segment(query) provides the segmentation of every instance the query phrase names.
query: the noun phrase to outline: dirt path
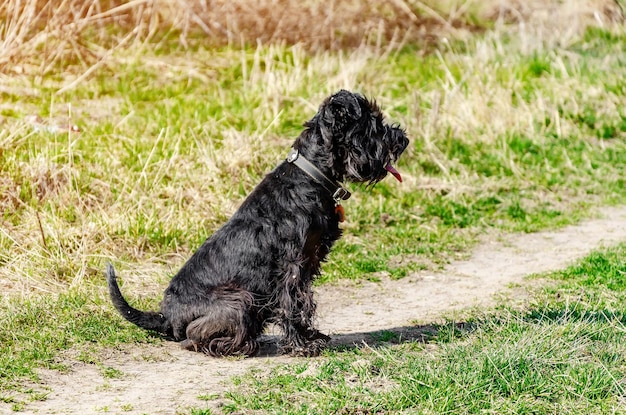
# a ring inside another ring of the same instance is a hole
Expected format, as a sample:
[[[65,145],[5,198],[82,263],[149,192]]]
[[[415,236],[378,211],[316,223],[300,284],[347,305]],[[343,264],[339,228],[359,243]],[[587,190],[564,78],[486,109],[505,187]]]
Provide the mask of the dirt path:
[[[505,236],[501,240],[487,242],[478,246],[469,260],[456,262],[448,266],[443,272],[434,274],[418,273],[397,281],[385,280],[379,283],[366,282],[355,286],[344,285],[323,287],[317,293],[320,329],[333,335],[333,344],[353,344],[371,340],[371,334],[381,330],[408,332],[412,322],[427,323],[432,322],[453,311],[475,306],[488,307],[494,303],[494,295],[506,292],[512,284],[522,283],[527,275],[562,268],[596,248],[626,240],[626,207],[602,209],[601,218],[553,232]],[[154,346],[129,346],[101,357],[102,367],[80,363],[68,357],[72,369],[65,374],[49,371],[40,372],[49,393],[46,400],[29,403],[21,413],[60,414],[122,413],[127,414],[177,414],[189,407],[215,406],[215,402],[204,401],[198,397],[219,395],[227,388],[229,378],[255,367],[264,368],[269,364],[280,362],[294,362],[295,359],[272,355],[242,360],[215,359],[180,350],[174,342]],[[103,367],[112,368],[114,376],[106,376]],[[8,405],[0,403],[0,412],[8,411]]]

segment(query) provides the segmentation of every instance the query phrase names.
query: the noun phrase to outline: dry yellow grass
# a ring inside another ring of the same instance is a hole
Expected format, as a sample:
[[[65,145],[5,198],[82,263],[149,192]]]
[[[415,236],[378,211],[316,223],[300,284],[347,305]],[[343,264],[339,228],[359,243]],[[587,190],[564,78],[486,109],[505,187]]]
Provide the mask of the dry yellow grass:
[[[401,44],[418,41],[428,44],[444,36],[461,36],[469,31],[481,30],[494,23],[517,23],[522,31],[532,28],[566,39],[590,24],[608,25],[625,19],[618,0],[554,0],[548,1],[494,0],[438,1],[398,0],[353,0],[332,2],[316,0],[217,0],[200,2],[181,0],[133,0],[128,2],[92,0],[6,0],[0,4],[0,69],[7,72],[45,74],[74,64],[93,70],[118,49],[148,42],[158,45],[163,38],[175,38],[186,48],[194,37],[204,44],[218,46],[236,46],[274,43],[301,44],[308,50],[331,50],[362,45]]]

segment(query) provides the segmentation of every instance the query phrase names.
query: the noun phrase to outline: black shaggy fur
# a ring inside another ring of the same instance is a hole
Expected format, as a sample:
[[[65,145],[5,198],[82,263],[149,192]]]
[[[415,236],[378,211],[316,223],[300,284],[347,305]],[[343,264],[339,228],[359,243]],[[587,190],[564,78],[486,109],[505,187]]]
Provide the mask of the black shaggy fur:
[[[290,355],[317,356],[329,339],[314,327],[315,305],[311,285],[333,244],[342,235],[335,201],[329,191],[297,166],[285,161],[265,177],[226,224],[206,240],[174,277],[166,290],[158,312],[139,311],[130,306],[120,292],[113,267],[109,263],[107,275],[111,299],[118,311],[129,321],[145,329],[156,331],[179,341],[184,348],[203,352],[213,356],[240,355],[254,355],[258,349],[257,339],[268,323],[276,323],[282,330],[281,351]],[[329,178],[340,181],[374,184],[386,177],[390,165],[397,160],[409,143],[404,131],[398,127],[385,124],[381,112],[375,103],[357,94],[342,90],[325,100],[316,115],[305,124],[305,129],[293,144],[294,148]]]

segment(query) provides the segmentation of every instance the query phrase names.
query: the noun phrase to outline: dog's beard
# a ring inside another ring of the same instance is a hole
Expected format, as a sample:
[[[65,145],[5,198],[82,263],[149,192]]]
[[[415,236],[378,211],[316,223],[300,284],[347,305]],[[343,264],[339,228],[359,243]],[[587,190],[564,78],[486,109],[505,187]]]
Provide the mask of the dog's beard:
[[[403,130],[397,125],[392,125],[387,131],[384,137],[390,141],[386,141],[391,148],[390,155],[391,160],[384,168],[390,173],[400,182],[402,182],[402,178],[399,172],[395,168],[392,164],[392,161],[396,161],[408,145],[408,140]]]

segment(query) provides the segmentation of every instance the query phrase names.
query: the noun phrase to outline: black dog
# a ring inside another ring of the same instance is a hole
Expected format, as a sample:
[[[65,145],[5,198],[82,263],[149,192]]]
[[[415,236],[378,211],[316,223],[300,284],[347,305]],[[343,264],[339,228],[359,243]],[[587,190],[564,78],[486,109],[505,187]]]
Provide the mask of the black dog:
[[[387,126],[377,105],[358,94],[342,90],[326,100],[295,142],[288,158],[264,178],[225,225],[205,241],[175,276],[166,290],[158,312],[144,312],[131,308],[120,292],[112,265],[108,265],[107,276],[112,302],[125,319],[143,328],[156,331],[180,341],[184,348],[203,352],[213,356],[238,355],[254,355],[258,349],[257,339],[268,323],[276,323],[285,334],[280,342],[281,352],[305,356],[317,356],[330,338],[314,328],[315,305],[311,285],[333,244],[342,234],[339,224],[343,219],[343,211],[339,202],[348,198],[351,194],[337,183],[345,180],[372,185],[382,180],[389,171],[401,181],[400,175],[392,166],[407,146],[408,140],[403,130],[396,126]]]

